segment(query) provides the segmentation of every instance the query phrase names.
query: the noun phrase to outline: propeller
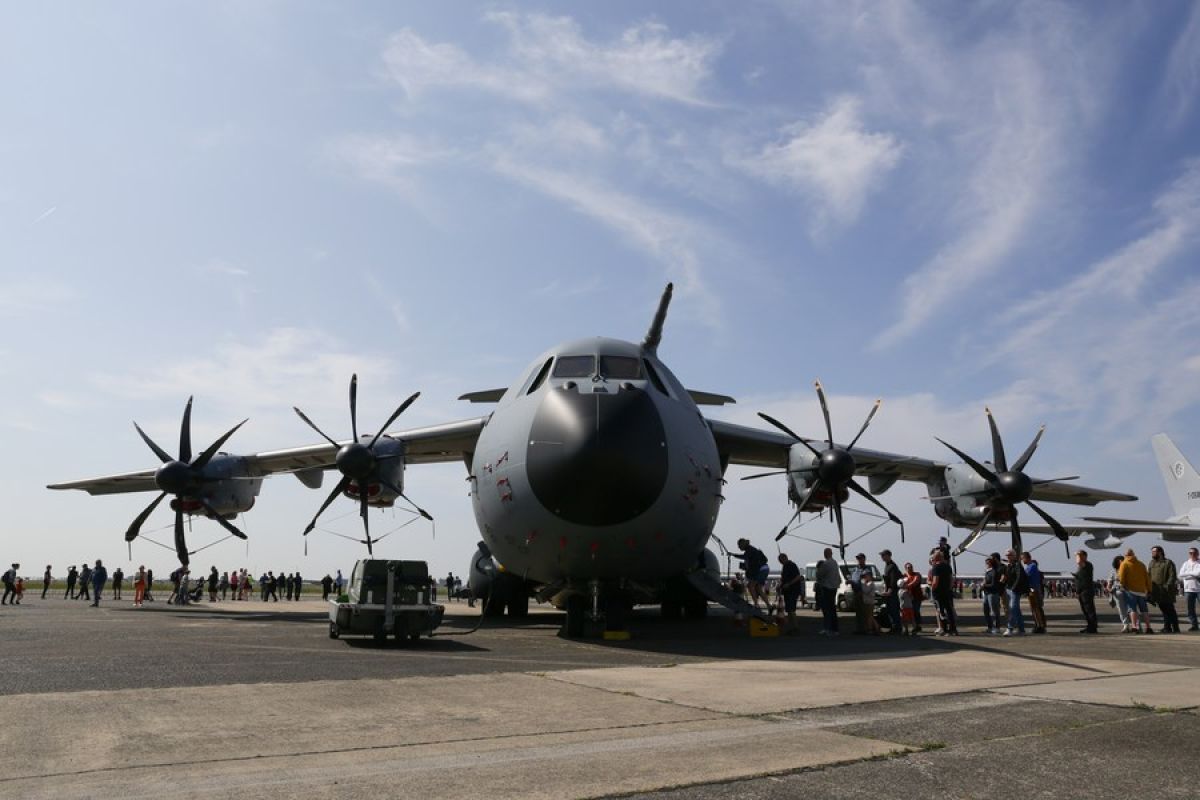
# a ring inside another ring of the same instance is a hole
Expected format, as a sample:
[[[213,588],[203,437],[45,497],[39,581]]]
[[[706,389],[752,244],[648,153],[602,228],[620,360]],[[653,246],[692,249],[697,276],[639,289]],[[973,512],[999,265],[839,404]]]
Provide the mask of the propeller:
[[[939,438],[936,439],[957,455],[988,484],[990,497],[985,500],[986,507],[981,521],[954,553],[961,554],[977,540],[996,511],[1011,511],[1010,524],[1012,548],[1018,553],[1022,552],[1022,540],[1016,505],[1023,503],[1031,508],[1052,530],[1057,538],[1065,543],[1069,541],[1069,534],[1056,520],[1030,499],[1035,486],[1063,479],[1031,480],[1023,471],[1036,450],[1046,427],[1042,425],[1029,445],[1017,460],[1010,467],[999,430],[990,408],[985,408],[990,430],[993,452],[992,470],[961,450]]]
[[[369,508],[367,486],[368,482],[373,479],[408,503],[425,519],[432,521],[432,516],[406,496],[401,489],[379,473],[377,468],[382,461],[399,457],[400,453],[378,454],[375,447],[386,430],[420,395],[419,391],[413,394],[400,405],[366,444],[359,438],[357,422],[357,374],[351,377],[349,392],[349,404],[352,433],[351,441],[343,445],[331,438],[302,411],[294,406],[295,413],[318,434],[338,450],[334,462],[343,476],[327,497],[303,532],[305,536],[315,528],[317,521],[338,495],[344,493],[353,482],[359,486],[360,515],[363,522],[365,539],[360,541],[367,545],[368,553],[373,556],[373,544],[380,540],[371,538],[368,512]]]
[[[247,420],[239,422],[193,459],[190,428],[193,398],[189,397],[183,413],[179,442],[179,458],[174,458],[150,438],[135,421],[134,426],[141,438],[162,462],[155,472],[155,484],[161,493],[133,520],[125,534],[125,542],[131,542],[138,537],[142,526],[154,510],[169,493],[177,498],[188,497],[197,500],[212,518],[233,535],[245,540],[247,535],[220,515],[201,493],[204,484],[224,479],[207,475],[204,469],[225,443]],[[176,553],[182,565],[188,565],[190,554],[187,547],[184,529],[182,508],[177,507],[175,511],[174,536]]]
[[[826,428],[828,447],[819,451],[808,441],[801,437],[780,421],[760,411],[759,416],[810,450],[817,459],[812,467],[781,471],[788,474],[805,473],[813,476],[809,483],[809,497],[813,496],[818,489],[828,490],[832,498],[833,512],[839,535],[839,548],[844,554],[845,544],[844,525],[840,495],[841,489],[845,488],[856,493],[883,511],[891,521],[900,526],[902,542],[904,537],[904,523],[854,479],[857,463],[853,455],[853,449],[867,429],[878,411],[882,401],[876,400],[859,430],[849,444],[843,447],[834,443],[829,406],[821,383],[818,379],[815,385]],[[791,523],[800,514],[798,510],[776,536],[776,541],[781,540],[786,534]],[[758,473],[743,479],[753,479],[766,476]]]

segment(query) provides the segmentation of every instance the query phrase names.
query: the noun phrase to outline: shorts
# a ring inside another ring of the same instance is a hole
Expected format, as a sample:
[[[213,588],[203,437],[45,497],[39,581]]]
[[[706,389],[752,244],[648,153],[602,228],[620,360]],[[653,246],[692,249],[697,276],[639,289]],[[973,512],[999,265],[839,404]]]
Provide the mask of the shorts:
[[[1125,590],[1126,603],[1129,611],[1144,614],[1148,613],[1148,603],[1146,595]]]
[[[750,579],[759,584],[760,586],[765,584],[769,577],[770,570],[769,565],[764,565],[758,569]]]

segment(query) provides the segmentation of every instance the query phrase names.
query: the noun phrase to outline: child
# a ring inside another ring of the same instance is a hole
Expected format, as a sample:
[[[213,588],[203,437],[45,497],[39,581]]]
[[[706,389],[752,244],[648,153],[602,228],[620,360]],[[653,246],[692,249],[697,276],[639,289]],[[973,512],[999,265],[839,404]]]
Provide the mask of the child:
[[[24,577],[17,577],[15,585],[15,603],[20,605],[24,590]]]
[[[875,616],[876,587],[870,570],[864,570],[860,579],[861,591],[860,600],[866,610],[866,630],[870,635],[880,635],[880,628]]]
[[[904,635],[916,635],[913,631],[915,618],[912,593],[908,591],[901,591],[900,595],[901,617]]]

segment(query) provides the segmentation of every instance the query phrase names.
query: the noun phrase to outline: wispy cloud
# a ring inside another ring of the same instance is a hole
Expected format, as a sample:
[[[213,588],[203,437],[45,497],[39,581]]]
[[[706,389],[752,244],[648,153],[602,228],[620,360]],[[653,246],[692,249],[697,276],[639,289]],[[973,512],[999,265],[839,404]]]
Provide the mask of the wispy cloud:
[[[50,278],[32,277],[0,280],[0,317],[16,316],[34,313],[42,313],[61,306],[73,300],[76,295],[75,289],[65,282]]]
[[[46,210],[31,222],[31,226],[39,224],[54,214],[57,210],[57,206],[52,206]]]
[[[1168,60],[1164,89],[1169,105],[1168,120],[1174,125],[1180,124],[1187,116],[1193,107],[1197,93],[1200,92],[1200,5],[1191,3],[1187,21],[1172,46]]]
[[[628,28],[612,42],[594,42],[585,37],[579,25],[571,18],[497,11],[485,17],[505,29],[510,39],[502,57],[493,63],[480,63],[455,44],[429,42],[408,27],[389,37],[383,56],[389,74],[411,98],[435,88],[466,88],[502,95],[527,103],[539,103],[565,91],[600,89],[664,98],[687,104],[705,104],[701,86],[710,74],[712,61],[722,49],[719,40],[697,36],[672,38],[663,24],[645,21]]]
[[[848,225],[858,217],[869,194],[896,165],[902,153],[902,145],[890,134],[869,132],[862,125],[859,100],[851,96],[841,96],[833,100],[826,109],[813,120],[798,122],[783,128],[781,140],[765,145],[756,155],[738,158],[735,162],[748,172],[768,182],[810,197],[814,204],[813,227],[817,233],[829,224]]]

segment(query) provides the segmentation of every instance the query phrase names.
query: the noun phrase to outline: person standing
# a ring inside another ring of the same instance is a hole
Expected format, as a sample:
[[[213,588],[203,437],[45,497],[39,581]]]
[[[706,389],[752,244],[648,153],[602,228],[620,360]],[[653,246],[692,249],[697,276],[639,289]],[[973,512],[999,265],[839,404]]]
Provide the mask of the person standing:
[[[339,568],[336,572],[336,576],[334,580],[334,588],[337,596],[341,597],[345,583],[341,570]]]
[[[940,624],[939,631],[941,635],[958,635],[956,613],[954,606],[953,587],[953,572],[940,549],[933,552],[932,559],[933,563],[930,575],[931,593],[939,612]]]
[[[823,626],[821,634],[828,636],[837,636],[839,632],[839,624],[837,612],[837,600],[836,595],[841,583],[841,574],[837,562],[832,558],[832,548],[825,548],[824,553],[824,559],[817,564],[815,578],[815,588],[817,608],[823,612]]]
[[[220,578],[219,573],[215,565],[211,565],[209,574],[207,577],[207,587],[209,595],[209,599],[210,603],[215,603],[217,599],[218,586]]]
[[[297,571],[294,576],[295,595],[294,599],[298,602],[301,598],[301,593],[303,584],[301,574]]]
[[[873,619],[874,613],[873,596],[870,608],[864,599],[862,591],[862,584],[863,578],[870,570],[866,563],[866,557],[864,553],[857,553],[856,558],[856,565],[850,570],[849,580],[854,601],[855,621],[855,635],[864,635],[870,631],[869,619]]]
[[[230,576],[228,572],[223,572],[218,583],[218,588],[220,592],[220,599],[223,601],[227,599],[230,586]]]
[[[121,600],[124,576],[123,570],[118,566],[114,571],[112,576],[113,598],[115,600]]]
[[[1034,560],[1029,552],[1023,552],[1020,559],[1028,581],[1028,594],[1029,604],[1034,621],[1033,634],[1042,634],[1046,633],[1046,621],[1043,604],[1043,577],[1036,560]]]
[[[769,607],[769,602],[765,589],[766,582],[769,576],[769,563],[765,554],[757,548],[752,546],[748,539],[742,538],[737,539],[737,544],[741,552],[729,554],[741,561],[746,572],[747,584],[753,605],[758,609],[759,599],[763,601],[764,606]]]
[[[44,600],[52,582],[52,566],[47,564],[43,578],[43,591],[41,597]]]
[[[1177,610],[1175,604],[1178,589],[1177,569],[1174,562],[1166,558],[1164,550],[1161,546],[1154,546],[1151,550],[1152,557],[1149,566],[1149,572],[1151,585],[1150,596],[1151,601],[1158,606],[1163,618],[1163,626],[1159,631],[1165,633],[1180,633]]]
[[[445,580],[447,601],[451,601],[454,597],[454,576],[452,572],[449,572]]]
[[[883,577],[884,587],[885,606],[892,623],[891,634],[896,635],[902,634],[901,621],[901,608],[900,595],[902,591],[903,576],[899,567],[894,561],[890,549],[886,549],[880,552],[880,556],[884,563]]]
[[[293,574],[287,574],[284,579],[287,601],[292,601],[294,596],[295,586]]]
[[[1026,634],[1024,618],[1020,606],[1021,598],[1028,594],[1029,583],[1028,578],[1015,550],[1009,549],[1006,554],[1008,563],[1006,570],[1006,582],[1009,604],[1008,624],[1004,636],[1022,635]]]
[[[135,607],[142,607],[146,592],[146,571],[144,565],[139,565],[137,572],[135,574],[135,581],[134,585],[135,593],[135,599],[134,603]]]
[[[70,565],[66,579],[66,590],[64,594],[64,599],[75,599],[75,589],[78,578],[78,573],[75,565]]]
[[[1119,580],[1119,569],[1123,561],[1122,555],[1113,557],[1111,572],[1109,578],[1110,606],[1116,607],[1122,627],[1121,632],[1125,633],[1131,631],[1128,606],[1125,592]]]
[[[1000,600],[1001,582],[999,577],[1000,567],[999,563],[990,556],[985,559],[985,569],[982,586],[983,615],[987,628],[987,634],[996,635],[1000,634],[1003,623]]]
[[[4,591],[2,597],[0,597],[0,605],[11,604],[16,604],[17,599],[16,594],[16,587],[17,575],[20,565],[17,563],[13,563],[10,569],[3,573],[2,579],[4,587]]]
[[[1092,634],[1098,633],[1098,622],[1095,604],[1095,589],[1093,565],[1089,561],[1086,551],[1081,549],[1075,552],[1076,562],[1076,571],[1074,575],[1074,586],[1081,609],[1085,619],[1085,626],[1079,633]]]
[[[903,583],[904,589],[911,595],[912,611],[912,623],[911,632],[914,636],[921,631],[921,607],[925,598],[921,574],[915,570],[914,565],[910,562],[906,562]]]
[[[1130,548],[1126,553],[1118,572],[1118,578],[1125,592],[1129,613],[1131,628],[1135,633],[1153,633],[1150,623],[1147,598],[1150,588],[1150,581],[1148,571],[1144,564],[1137,559],[1134,549]]]
[[[90,586],[92,582],[92,569],[88,564],[83,563],[79,578],[80,584],[80,590],[77,599],[83,599],[88,600],[92,599],[90,595]]]
[[[97,559],[95,563],[95,567],[92,571],[91,575],[93,587],[94,598],[92,603],[92,607],[99,607],[100,602],[103,590],[108,578],[108,573],[101,560]]]
[[[332,591],[333,583],[333,578],[327,574],[321,579],[322,595],[322,601],[328,601],[330,595]]]
[[[1197,616],[1197,604],[1200,599],[1200,551],[1195,547],[1190,547],[1188,553],[1188,560],[1181,564],[1179,570],[1179,577],[1182,581],[1187,603],[1187,614],[1189,621],[1189,631],[1200,631],[1200,621]]]
[[[800,586],[802,579],[802,574],[797,564],[789,559],[786,554],[781,553],[778,557],[781,567],[779,593],[783,599],[784,607],[787,617],[786,632],[793,635],[798,633],[798,621],[796,617],[796,608],[800,595]]]

